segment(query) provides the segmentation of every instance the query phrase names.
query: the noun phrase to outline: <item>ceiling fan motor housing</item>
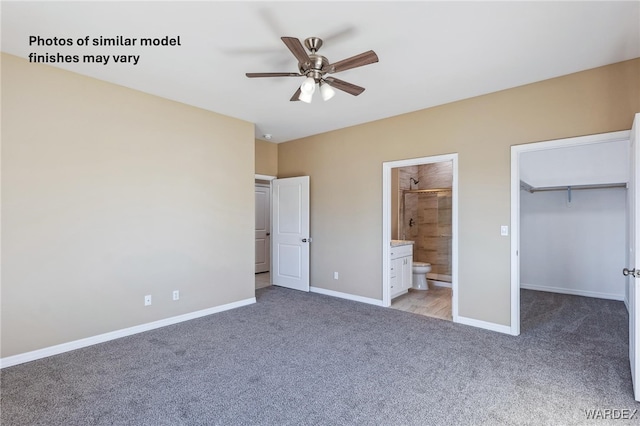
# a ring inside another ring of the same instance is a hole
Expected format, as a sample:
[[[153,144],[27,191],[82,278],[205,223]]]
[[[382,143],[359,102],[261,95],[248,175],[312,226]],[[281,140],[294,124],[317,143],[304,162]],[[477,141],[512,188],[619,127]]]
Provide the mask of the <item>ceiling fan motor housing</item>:
[[[299,63],[299,69],[301,74],[314,78],[316,81],[320,80],[325,73],[329,65],[329,62],[326,57],[312,53],[309,55],[310,63]]]
[[[318,83],[322,78],[329,66],[329,62],[326,57],[315,53],[322,47],[323,43],[322,39],[315,37],[310,37],[304,40],[305,47],[312,53],[308,55],[309,57],[309,62],[298,62],[299,70],[301,74],[314,79]]]

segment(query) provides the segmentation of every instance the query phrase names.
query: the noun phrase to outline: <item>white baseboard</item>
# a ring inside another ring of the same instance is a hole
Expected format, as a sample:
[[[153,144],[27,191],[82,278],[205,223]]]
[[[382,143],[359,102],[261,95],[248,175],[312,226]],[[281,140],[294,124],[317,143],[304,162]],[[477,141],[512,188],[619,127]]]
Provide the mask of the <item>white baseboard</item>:
[[[511,334],[511,326],[502,325],[470,318],[458,316],[455,322],[461,324],[467,325],[506,334]]]
[[[573,295],[596,298],[612,300],[623,301],[625,297],[624,294],[617,294],[597,292],[582,290],[562,288],[562,287],[545,286],[521,283],[519,288],[540,291]]]
[[[215,307],[197,311],[123,329],[73,341],[37,350],[7,357],[0,359],[0,369],[59,354],[77,349],[135,334],[155,329],[182,322],[221,312],[256,303],[256,297],[250,298]]]
[[[378,306],[382,306],[382,300],[364,297],[341,292],[339,292],[322,288],[310,286],[310,292],[316,293],[349,300],[365,303]]]

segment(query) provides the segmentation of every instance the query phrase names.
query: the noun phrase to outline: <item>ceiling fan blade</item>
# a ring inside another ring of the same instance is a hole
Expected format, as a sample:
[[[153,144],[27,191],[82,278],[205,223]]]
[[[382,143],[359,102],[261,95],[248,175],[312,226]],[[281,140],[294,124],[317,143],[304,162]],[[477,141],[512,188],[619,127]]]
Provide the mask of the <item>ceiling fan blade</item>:
[[[355,33],[355,28],[352,26],[348,26],[334,32],[328,35],[325,35],[322,39],[325,45],[329,42],[335,42],[347,37]]]
[[[301,74],[297,73],[275,72],[271,72],[273,73],[246,73],[246,76],[250,78],[263,77],[298,77],[302,76]]]
[[[300,100],[299,97],[301,93],[301,89],[299,87],[296,92],[294,94],[290,100],[291,101],[298,101]]]
[[[310,59],[305,49],[299,39],[291,37],[281,37],[282,40],[289,49],[301,64],[310,63]]]
[[[324,80],[325,82],[335,88],[343,91],[352,95],[357,96],[363,92],[365,88],[349,83],[348,82],[331,77],[326,77]]]
[[[282,33],[286,33],[285,32],[282,26],[278,20],[275,16],[272,9],[264,8],[258,9],[258,14],[271,32],[275,37],[279,37]]]
[[[373,63],[378,62],[379,59],[374,51],[370,50],[361,54],[345,59],[329,65],[327,72],[331,73],[335,73],[358,67],[366,65]]]

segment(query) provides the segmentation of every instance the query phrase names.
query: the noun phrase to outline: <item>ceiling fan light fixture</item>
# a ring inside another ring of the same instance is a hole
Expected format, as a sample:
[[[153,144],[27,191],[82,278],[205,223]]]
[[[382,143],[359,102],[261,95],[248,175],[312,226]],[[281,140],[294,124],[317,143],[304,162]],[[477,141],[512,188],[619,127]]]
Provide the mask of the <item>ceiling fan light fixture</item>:
[[[309,93],[305,93],[304,91],[301,91],[300,96],[299,94],[298,100],[302,101],[306,103],[311,103],[312,97],[313,92]]]
[[[308,94],[310,97],[315,91],[315,86],[316,84],[314,78],[310,77],[307,77],[303,82],[300,87],[302,94]]]
[[[325,83],[321,83],[320,86],[320,92],[322,97],[324,101],[328,101],[330,99],[335,95],[335,91],[329,84]]]

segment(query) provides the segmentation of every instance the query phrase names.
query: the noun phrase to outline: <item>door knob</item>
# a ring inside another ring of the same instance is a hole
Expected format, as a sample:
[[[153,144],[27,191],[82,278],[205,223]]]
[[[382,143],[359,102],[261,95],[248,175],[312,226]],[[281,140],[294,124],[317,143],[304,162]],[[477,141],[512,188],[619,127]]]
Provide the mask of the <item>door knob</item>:
[[[623,275],[625,276],[629,276],[637,277],[637,275],[635,275],[640,273],[640,271],[636,271],[635,267],[634,269],[623,268]]]
[[[307,241],[306,237],[305,239],[304,237],[302,240],[303,243],[306,243]]]

